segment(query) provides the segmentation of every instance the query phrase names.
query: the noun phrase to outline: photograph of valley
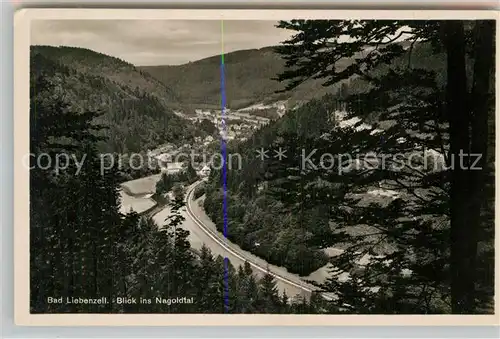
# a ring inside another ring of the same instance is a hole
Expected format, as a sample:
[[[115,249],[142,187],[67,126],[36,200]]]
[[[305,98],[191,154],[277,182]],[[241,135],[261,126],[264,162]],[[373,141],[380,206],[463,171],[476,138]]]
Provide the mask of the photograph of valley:
[[[495,79],[496,20],[279,20],[32,20],[30,33],[30,154],[23,158],[30,175],[30,314],[88,313],[285,314],[494,314],[495,256]]]

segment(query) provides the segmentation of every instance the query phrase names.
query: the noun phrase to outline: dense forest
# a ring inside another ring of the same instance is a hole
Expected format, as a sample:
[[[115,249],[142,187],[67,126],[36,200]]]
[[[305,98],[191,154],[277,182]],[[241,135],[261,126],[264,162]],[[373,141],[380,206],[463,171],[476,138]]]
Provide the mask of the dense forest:
[[[279,27],[294,30],[298,34],[275,49],[285,60],[285,70],[276,77],[287,86],[281,93],[295,89],[309,79],[322,79],[324,86],[338,86],[337,92],[307,103],[257,132],[245,145],[233,145],[230,151],[245,156],[241,171],[213,172],[206,188],[205,210],[222,230],[222,181],[227,180],[228,238],[272,263],[304,276],[330,262],[333,266],[330,279],[321,287],[349,305],[349,313],[488,313],[493,311],[494,253],[494,59],[494,21],[441,22],[437,21],[344,21],[294,20],[279,23]],[[331,247],[344,251],[340,255],[328,259],[325,250]],[[396,196],[373,195],[369,193],[383,189],[395,192]],[[269,149],[268,159],[255,158],[258,149]],[[286,150],[285,159],[277,159],[273,151]],[[342,126],[339,115],[352,123],[350,127]],[[349,279],[338,279],[345,272],[349,273]],[[368,263],[359,263],[368,256]]]
[[[244,155],[245,162],[241,171],[232,171],[227,175],[228,189],[228,214],[230,222],[227,233],[230,239],[272,263],[285,267],[292,272],[306,276],[326,264],[328,259],[318,246],[312,246],[307,240],[310,236],[318,239],[329,236],[331,216],[327,214],[328,204],[317,205],[310,209],[302,209],[300,218],[291,213],[288,207],[284,205],[283,196],[269,194],[274,188],[274,183],[281,185],[282,175],[293,173],[283,172],[278,175],[277,163],[256,158],[255,151],[261,149],[277,150],[281,147],[289,155],[294,151],[300,155],[302,148],[307,154],[318,147],[317,139],[324,137],[333,132],[347,141],[356,136],[358,144],[373,139],[375,143],[382,137],[369,135],[372,130],[355,135],[347,131],[336,130],[335,112],[348,108],[348,98],[351,97],[351,108],[354,114],[364,119],[354,129],[366,122],[382,125],[384,122],[378,111],[360,100],[360,95],[366,92],[371,86],[370,82],[354,75],[342,83],[336,92],[308,102],[286,113],[284,117],[258,130],[249,141],[232,146],[231,153]],[[444,60],[444,53],[434,53],[428,44],[419,44],[414,46],[412,53],[413,67],[434,71],[438,83],[443,84]],[[223,226],[223,217],[220,212],[223,198],[221,172],[215,172],[212,177],[204,207],[221,231]],[[396,68],[407,62],[409,55],[404,55],[392,61],[390,65],[381,65],[371,70],[371,76],[378,77],[390,68]],[[300,156],[293,159],[281,159],[280,167],[300,165]],[[330,154],[343,154],[334,152],[347,152],[351,143],[346,142],[343,149],[329,149]],[[295,138],[295,140],[284,140],[284,138]]]
[[[30,175],[30,292],[30,308],[32,313],[217,313],[315,313],[325,311],[330,305],[323,305],[323,300],[317,297],[307,300],[279,294],[272,276],[268,274],[260,279],[253,275],[249,264],[235,268],[221,257],[213,257],[208,249],[204,248],[198,253],[192,250],[187,240],[188,232],[179,227],[183,218],[178,211],[183,205],[182,194],[176,194],[171,202],[173,212],[163,225],[156,225],[152,219],[134,213],[123,215],[119,213],[118,184],[124,179],[114,167],[102,173],[97,144],[107,141],[100,131],[105,127],[94,122],[103,112],[91,111],[74,111],[45,76],[41,75],[33,78],[30,112],[31,122],[31,152],[35,154]],[[63,170],[50,166],[38,167],[35,159],[42,154],[53,156],[63,153],[73,154],[78,161],[86,154],[85,163],[77,174],[75,163]],[[96,304],[72,303],[49,303],[49,297],[56,298],[107,298],[106,303]],[[187,301],[168,304],[155,302],[156,298],[165,299],[178,297]],[[119,303],[117,298],[135,298],[136,304]],[[153,303],[140,303],[142,299],[151,299]],[[168,185],[166,175],[163,182]]]
[[[179,227],[182,222],[183,190],[176,182],[197,180],[191,168],[183,178],[163,176],[157,186],[157,195],[174,189],[170,217],[160,226],[147,216],[119,213],[118,184],[132,176],[113,167],[102,172],[99,155],[104,150],[118,153],[144,150],[165,141],[188,141],[200,132],[173,114],[168,103],[178,100],[169,87],[116,58],[101,63],[103,56],[81,49],[33,47],[31,63],[30,148],[35,155],[73,154],[71,164],[85,156],[83,167],[69,166],[62,171],[50,163],[46,170],[34,163],[30,175],[30,297],[32,313],[110,312],[223,313],[479,314],[494,311],[494,127],[495,21],[405,21],[295,20],[279,22],[278,26],[298,33],[272,50],[273,59],[278,54],[283,65],[268,76],[277,80],[274,99],[286,97],[312,79],[324,89],[319,97],[288,111],[285,116],[258,130],[249,141],[229,145],[228,152],[243,155],[243,167],[226,171],[213,170],[206,184],[196,192],[197,198],[205,193],[204,208],[220,230],[223,226],[223,198],[227,196],[228,238],[271,263],[305,276],[328,263],[332,264],[329,280],[317,287],[337,297],[327,301],[315,292],[309,300],[279,294],[271,273],[258,280],[248,265],[234,267],[222,257],[214,258],[206,247],[197,252],[190,247],[187,231]],[[118,304],[115,298],[194,298],[192,303],[163,304],[159,303]],[[108,302],[100,305],[47,302],[52,296],[67,297],[107,298]],[[375,196],[369,192],[384,189],[398,193],[394,196]],[[271,150],[268,158],[256,158],[256,149]],[[328,254],[329,247],[343,251],[332,258]],[[284,159],[275,157],[274,150],[286,150]],[[427,152],[439,155],[424,162]],[[124,106],[132,96],[134,103],[132,108]],[[212,69],[218,80],[218,67]],[[221,190],[227,181],[227,193]]]

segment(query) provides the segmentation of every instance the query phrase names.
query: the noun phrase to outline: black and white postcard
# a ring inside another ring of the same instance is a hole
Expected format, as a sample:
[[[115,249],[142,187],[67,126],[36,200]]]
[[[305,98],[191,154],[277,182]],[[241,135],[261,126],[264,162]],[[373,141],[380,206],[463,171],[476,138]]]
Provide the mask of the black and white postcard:
[[[495,261],[495,118],[497,106],[497,13],[482,11],[372,11],[29,9],[18,12],[15,19],[15,188],[16,320],[23,325],[382,325],[405,324],[498,325]]]

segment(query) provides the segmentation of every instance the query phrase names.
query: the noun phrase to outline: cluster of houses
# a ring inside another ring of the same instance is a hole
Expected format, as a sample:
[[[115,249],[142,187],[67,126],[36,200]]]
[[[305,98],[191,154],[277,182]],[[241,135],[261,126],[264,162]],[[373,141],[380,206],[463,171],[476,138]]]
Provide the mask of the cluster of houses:
[[[237,111],[237,113],[242,114],[248,114],[248,113],[257,111],[262,110],[275,109],[278,115],[281,117],[286,113],[287,107],[287,101],[279,101],[269,104],[265,104],[261,103],[249,106],[250,107],[243,108]]]
[[[212,144],[215,140],[213,136],[206,136],[205,138],[199,137],[195,137],[195,142],[198,146],[199,145],[204,148],[208,147],[211,143]]]
[[[257,110],[274,108],[281,117],[285,113],[286,109],[285,102],[279,102],[269,105],[258,104],[252,106],[234,111],[228,108],[223,110],[197,109],[194,110],[194,115],[187,115],[178,110],[173,112],[177,115],[198,124],[204,120],[212,122],[217,129],[221,138],[228,141],[234,140],[241,141],[247,140],[256,130],[269,123],[271,119],[253,114],[251,113]],[[215,142],[219,141],[217,136],[208,136],[204,137],[196,137],[193,145],[186,144],[179,147],[173,144],[165,144],[153,150],[148,150],[148,157],[155,161],[160,166],[162,173],[175,174],[179,173],[187,169],[187,165],[188,157],[179,157],[178,154],[189,154],[193,151],[206,150]],[[205,164],[193,164],[193,166],[201,177],[208,177],[210,173],[210,167]]]
[[[238,112],[233,112],[229,109],[225,109],[223,114],[221,110],[211,110],[195,109],[195,116],[185,117],[196,124],[204,120],[207,120],[213,123],[219,131],[219,135],[226,140],[235,140],[244,141],[257,129],[269,123],[270,119],[263,117],[254,116],[250,114],[237,111]]]
[[[173,144],[165,144],[153,150],[148,150],[148,157],[150,158],[160,166],[161,172],[171,175],[180,173],[186,170],[188,166],[187,161],[191,161],[191,157],[187,156],[193,150],[191,145],[187,144],[178,147]],[[210,167],[202,163],[195,163],[197,164],[192,164],[200,177],[204,178],[210,176]]]
[[[280,101],[270,104],[256,104],[234,111],[228,108],[224,108],[224,110],[210,109],[194,109],[194,115],[186,114],[181,111],[174,111],[175,114],[189,120],[194,123],[199,123],[205,120],[212,122],[219,132],[220,137],[226,140],[232,140],[245,141],[259,128],[270,123],[270,119],[256,114],[257,111],[272,109],[276,111],[279,117],[283,116],[287,109],[287,101]],[[214,140],[203,140],[205,146],[211,143]]]

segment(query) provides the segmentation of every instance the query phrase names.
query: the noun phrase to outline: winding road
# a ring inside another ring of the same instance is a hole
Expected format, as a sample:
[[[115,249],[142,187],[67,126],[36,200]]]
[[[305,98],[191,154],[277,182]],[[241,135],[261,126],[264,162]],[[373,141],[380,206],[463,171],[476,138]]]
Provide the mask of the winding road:
[[[218,256],[227,257],[233,266],[237,267],[241,265],[246,261],[250,264],[256,276],[260,277],[268,271],[276,279],[277,287],[281,293],[285,292],[290,297],[299,296],[308,298],[312,292],[316,287],[303,281],[298,275],[288,272],[285,268],[272,265],[250,253],[242,249],[237,245],[231,242],[218,232],[215,225],[205,213],[199,203],[200,199],[194,200],[193,197],[194,189],[203,182],[199,181],[188,187],[186,194],[186,207],[180,211],[185,219],[182,227],[190,232],[189,239],[192,247],[197,250],[201,249],[203,244],[210,249],[214,256]],[[153,218],[159,225],[163,225],[165,220],[170,215],[170,208],[166,207],[154,215]]]

